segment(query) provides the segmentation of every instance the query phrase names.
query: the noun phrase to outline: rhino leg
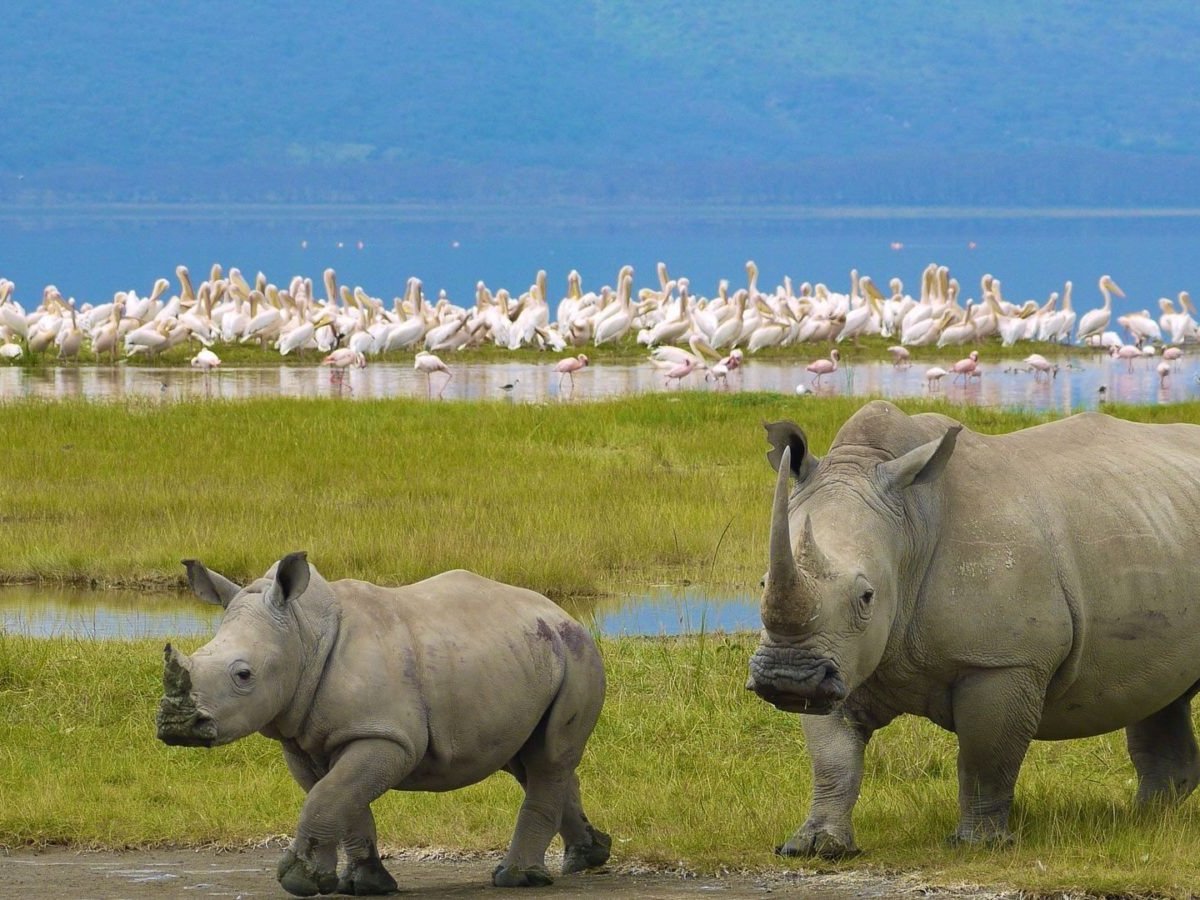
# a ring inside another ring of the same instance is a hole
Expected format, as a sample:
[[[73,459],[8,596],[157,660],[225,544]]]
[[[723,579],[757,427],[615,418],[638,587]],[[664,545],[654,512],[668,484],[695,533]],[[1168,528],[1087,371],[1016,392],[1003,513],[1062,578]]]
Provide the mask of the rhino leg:
[[[1193,792],[1200,781],[1200,756],[1191,721],[1189,697],[1183,697],[1146,719],[1127,728],[1126,733],[1128,751],[1137,772],[1139,783],[1136,800],[1139,805],[1179,802]]]
[[[554,835],[562,829],[568,852],[567,864],[579,867],[590,859],[607,858],[606,834],[592,830],[583,817],[575,771],[599,714],[603,699],[603,668],[594,652],[585,658],[569,656],[577,671],[569,664],[567,674],[543,722],[506,768],[515,775],[526,791],[507,856],[492,874],[495,886],[538,886],[553,883],[545,867],[545,852]],[[581,848],[570,854],[573,846]]]
[[[509,767],[510,771],[519,772],[518,778],[525,792],[525,797],[518,815],[514,834],[504,860],[493,872],[493,885],[500,887],[546,886],[554,882],[544,864],[545,852],[553,836],[560,828],[567,789],[567,776],[571,773],[544,766],[544,760],[535,760],[532,766],[527,758],[523,758],[517,765]]]
[[[609,859],[611,848],[611,837],[590,824],[582,808],[578,778],[573,771],[569,779],[560,832],[564,846],[564,856],[562,874],[566,875],[603,865]]]
[[[339,843],[347,859],[339,875],[337,893],[354,896],[367,896],[393,894],[398,891],[398,884],[384,866],[378,854],[375,821],[369,807],[359,813],[356,821],[349,824],[347,832]]]
[[[824,716],[801,715],[800,719],[811,761],[813,776],[813,796],[808,818],[776,852],[783,856],[816,856],[832,860],[855,855],[860,851],[855,842],[851,818],[853,808],[859,795],[863,773],[865,747],[873,731],[852,721],[843,710]]]
[[[952,699],[954,729],[958,737],[959,825],[949,840],[952,844],[1007,844],[1013,840],[1008,823],[1015,785],[1023,759],[1037,729],[1045,695],[1044,689],[1033,673],[1023,670],[1007,669],[979,673],[965,678],[955,686]]]
[[[413,754],[394,742],[382,739],[357,740],[346,746],[329,772],[309,788],[293,843],[279,865],[278,876],[282,888],[297,896],[332,893],[342,886],[336,871],[338,845],[342,842],[349,852],[346,886],[361,894],[373,888],[395,890],[395,883],[378,862],[374,839],[374,824],[368,807],[374,799],[401,782],[413,767]],[[289,767],[297,774],[289,758]]]

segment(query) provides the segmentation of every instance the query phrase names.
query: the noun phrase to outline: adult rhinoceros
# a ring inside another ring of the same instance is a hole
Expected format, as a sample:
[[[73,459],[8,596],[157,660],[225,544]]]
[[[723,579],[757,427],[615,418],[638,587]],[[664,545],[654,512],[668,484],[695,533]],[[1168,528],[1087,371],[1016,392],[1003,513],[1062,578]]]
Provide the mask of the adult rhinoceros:
[[[1014,785],[1030,740],[1084,737],[1124,728],[1139,782],[1137,801],[1181,800],[1198,785],[1200,763],[1188,703],[1200,685],[1200,588],[1194,551],[1200,528],[1200,426],[1142,425],[1090,413],[1000,436],[977,435],[941,414],[908,415],[887,402],[871,402],[844,423],[825,458],[813,457],[802,429],[787,421],[768,425],[769,459],[778,471],[770,533],[770,563],[761,604],[764,631],[751,663],[748,687],[783,711],[799,712],[814,770],[811,814],[778,852],[835,857],[857,851],[850,817],[862,780],[864,747],[874,732],[902,713],[921,715],[958,735],[959,821],[952,842],[1006,842]],[[789,499],[789,475],[798,483]]]
[[[589,632],[546,597],[462,571],[451,571],[409,586],[389,589],[354,580],[327,582],[301,553],[290,554],[271,567],[265,576],[242,588],[193,560],[185,561],[190,585],[201,598],[226,607],[215,638],[188,658],[167,644],[163,696],[157,716],[158,738],[169,744],[212,747],[258,732],[281,742],[288,769],[307,794],[295,838],[277,870],[280,884],[300,897],[320,893],[379,894],[396,890],[396,882],[379,861],[371,802],[388,790],[443,791],[469,785],[503,768],[517,778],[526,792],[508,854],[492,876],[500,887],[549,884],[543,856],[556,831],[564,837],[564,873],[602,864],[609,857],[610,837],[592,827],[583,812],[575,770],[601,710],[605,687],[602,661]],[[346,858],[340,879],[336,871],[339,844]]]

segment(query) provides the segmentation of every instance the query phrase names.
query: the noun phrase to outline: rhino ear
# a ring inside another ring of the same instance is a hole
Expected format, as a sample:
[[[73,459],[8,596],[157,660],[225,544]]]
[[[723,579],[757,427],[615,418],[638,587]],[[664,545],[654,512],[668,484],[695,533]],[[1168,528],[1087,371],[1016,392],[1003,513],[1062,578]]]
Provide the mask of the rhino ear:
[[[274,607],[281,609],[304,593],[308,586],[310,574],[305,551],[298,551],[289,554],[280,560],[276,568],[274,580],[266,592],[267,599]]]
[[[898,458],[878,465],[879,471],[894,489],[903,489],[915,484],[923,484],[934,480],[941,474],[954,449],[957,437],[963,426],[955,423],[940,437],[923,444]]]
[[[231,600],[241,591],[241,587],[217,573],[207,569],[201,562],[193,559],[186,559],[181,561],[186,569],[188,582],[194,593],[201,599],[209,603],[227,608]]]
[[[784,420],[771,423],[764,422],[763,426],[767,434],[767,440],[773,447],[767,454],[768,460],[774,470],[778,472],[785,446],[791,450],[790,465],[791,473],[799,483],[805,481],[820,460],[808,452],[808,440],[802,429],[791,421]]]

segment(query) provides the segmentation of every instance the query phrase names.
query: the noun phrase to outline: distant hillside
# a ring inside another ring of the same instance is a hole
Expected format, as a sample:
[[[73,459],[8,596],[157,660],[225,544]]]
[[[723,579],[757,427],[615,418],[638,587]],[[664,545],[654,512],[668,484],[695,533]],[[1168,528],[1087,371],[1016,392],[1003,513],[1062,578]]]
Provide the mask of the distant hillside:
[[[393,201],[414,198],[608,200],[670,198],[735,202],[1200,204],[1200,164],[1193,147],[1200,98],[1200,5],[1187,2],[1105,3],[1001,3],[967,0],[695,2],[691,0],[511,0],[507,3],[362,0],[351,4],[268,0],[165,4],[144,0],[92,5],[12,0],[7,4],[0,95],[6,126],[0,145],[0,201],[39,203],[67,200]]]

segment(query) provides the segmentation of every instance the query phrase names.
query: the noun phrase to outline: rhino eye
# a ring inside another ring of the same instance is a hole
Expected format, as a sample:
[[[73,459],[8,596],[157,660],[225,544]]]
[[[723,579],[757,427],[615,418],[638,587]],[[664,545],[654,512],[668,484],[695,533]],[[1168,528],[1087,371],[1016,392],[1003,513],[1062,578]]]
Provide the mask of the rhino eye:
[[[249,682],[252,679],[253,675],[250,669],[246,668],[242,668],[235,671],[235,677],[239,682],[244,684]]]
[[[874,597],[874,591],[868,588],[861,596],[861,602],[865,605],[870,604]]]

